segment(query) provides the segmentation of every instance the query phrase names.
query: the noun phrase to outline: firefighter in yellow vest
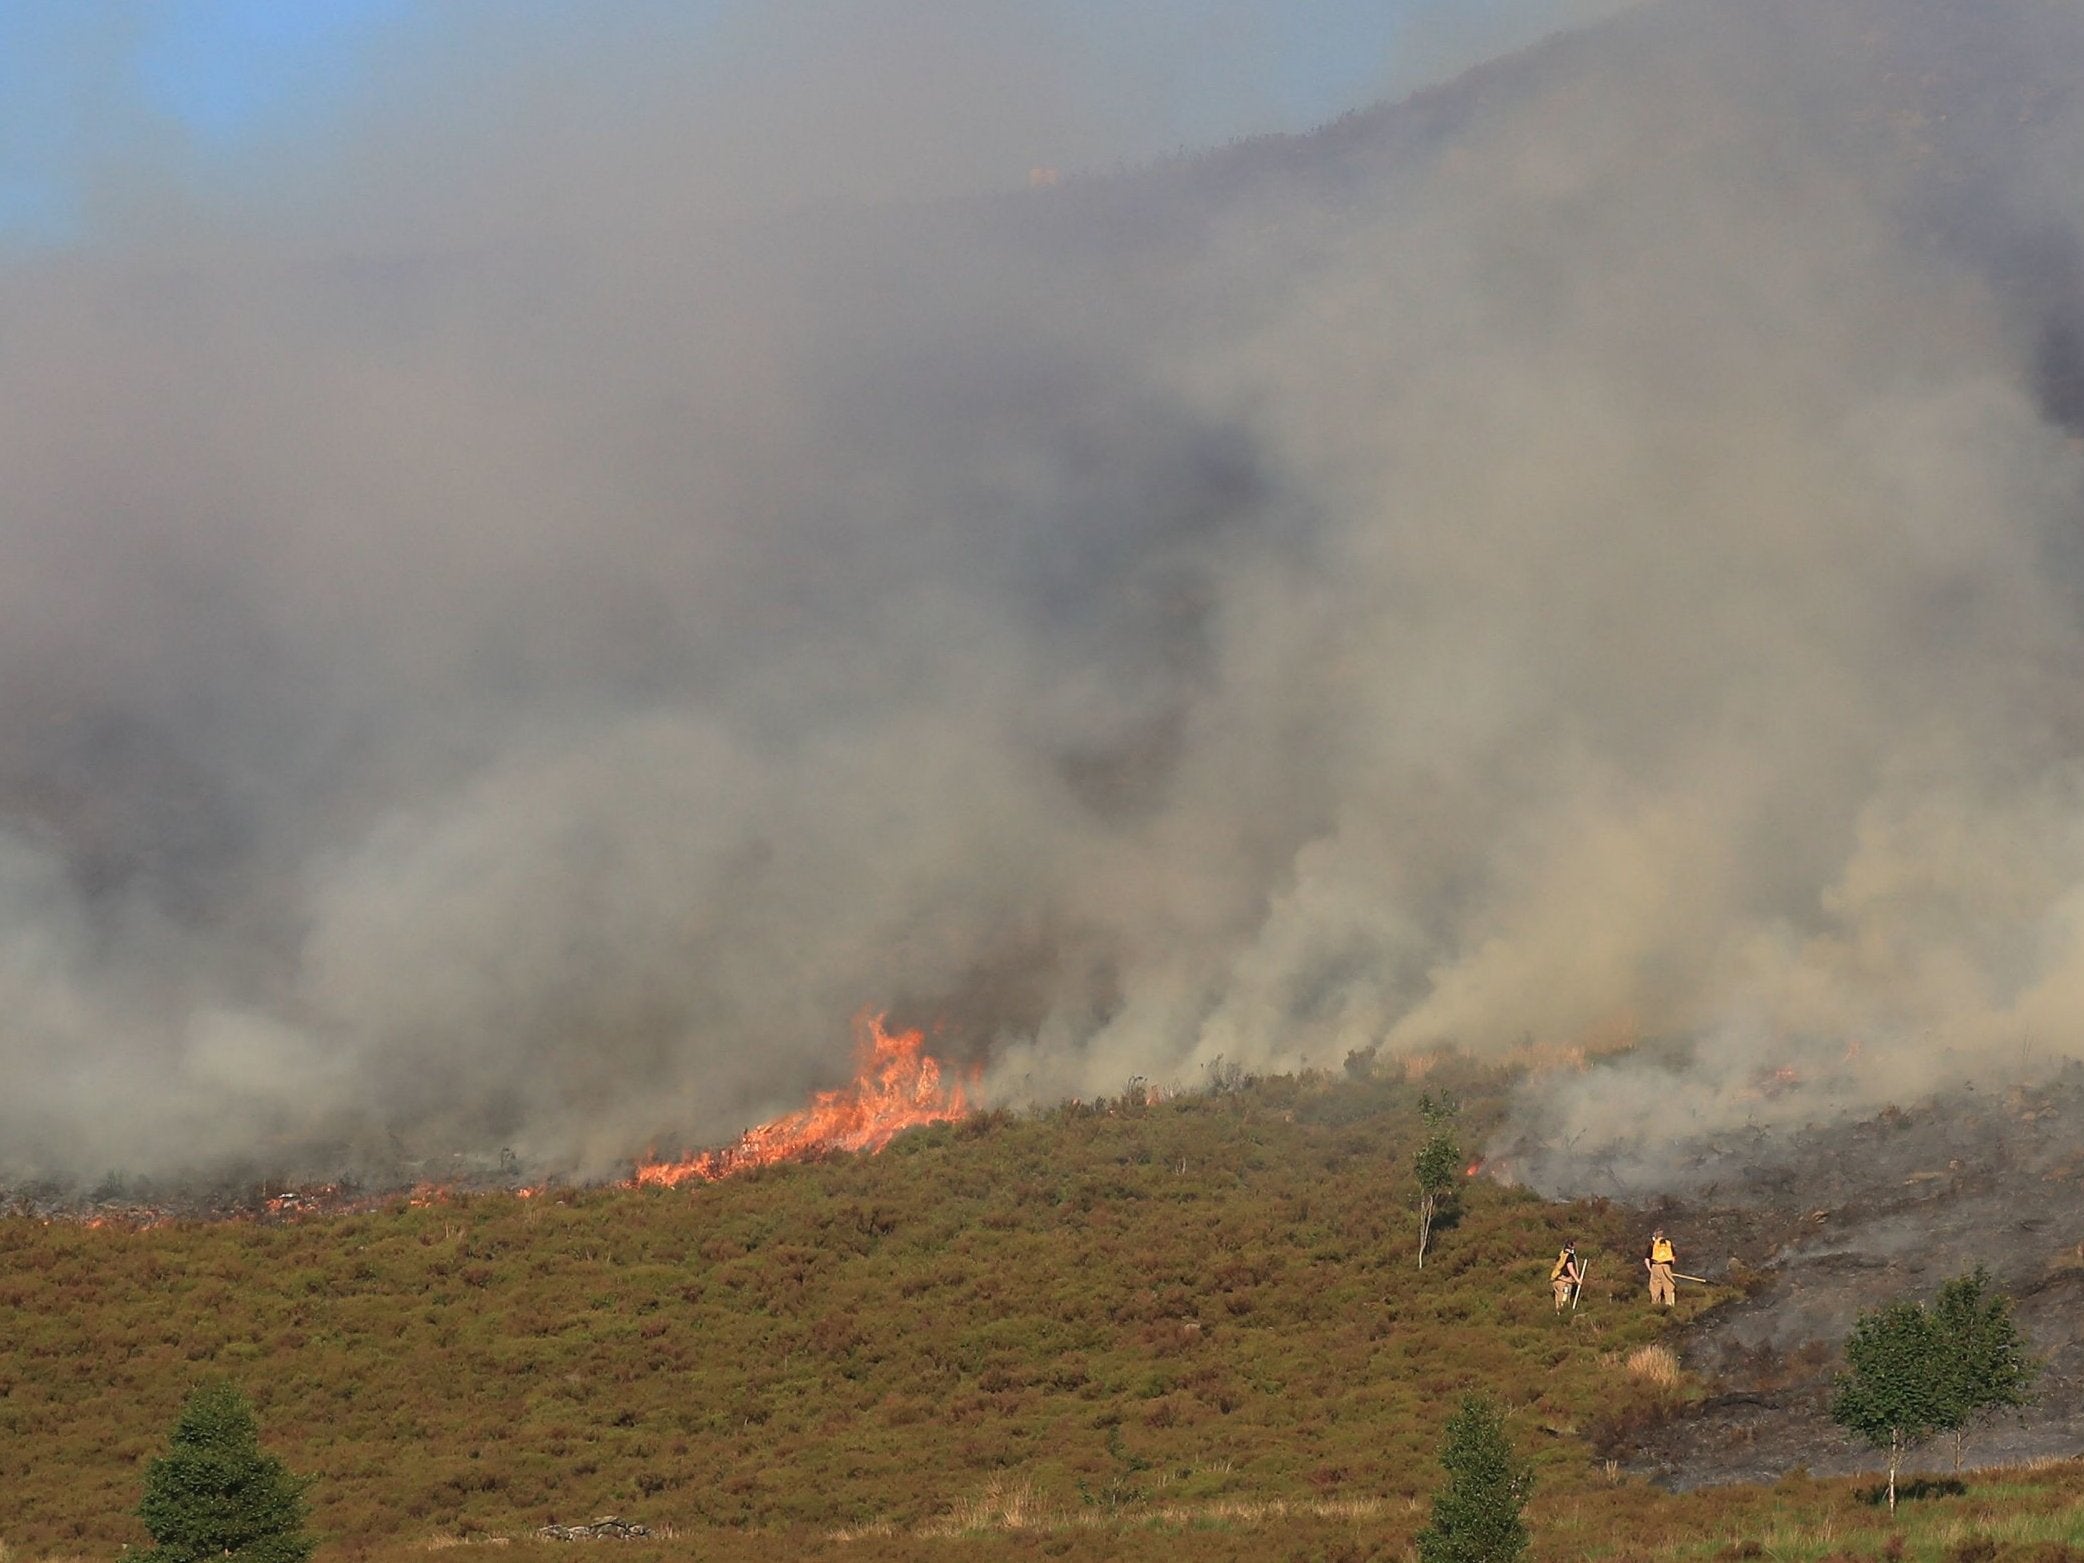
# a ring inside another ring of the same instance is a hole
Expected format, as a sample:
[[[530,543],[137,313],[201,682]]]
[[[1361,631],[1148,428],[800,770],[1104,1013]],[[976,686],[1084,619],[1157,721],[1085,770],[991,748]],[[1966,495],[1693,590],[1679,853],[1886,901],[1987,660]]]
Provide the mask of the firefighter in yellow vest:
[[[1582,1278],[1582,1269],[1575,1250],[1575,1246],[1573,1242],[1565,1244],[1552,1268],[1551,1277],[1555,1308],[1559,1313],[1571,1305],[1574,1293]]]
[[[1654,1306],[1673,1307],[1677,1298],[1674,1280],[1675,1250],[1661,1228],[1654,1231],[1644,1261],[1649,1277],[1650,1298]]]

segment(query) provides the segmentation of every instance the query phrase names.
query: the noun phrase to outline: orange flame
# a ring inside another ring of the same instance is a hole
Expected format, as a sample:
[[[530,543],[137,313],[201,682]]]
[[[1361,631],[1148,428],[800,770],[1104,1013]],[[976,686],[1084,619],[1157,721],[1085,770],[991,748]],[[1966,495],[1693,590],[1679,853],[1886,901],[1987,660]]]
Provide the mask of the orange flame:
[[[881,1014],[856,1018],[858,1072],[849,1087],[817,1093],[809,1106],[747,1131],[735,1144],[680,1160],[639,1163],[632,1182],[640,1186],[676,1187],[689,1181],[713,1181],[750,1168],[806,1159],[827,1151],[878,1151],[906,1129],[960,1119],[969,1111],[961,1084],[943,1085],[941,1064],[924,1051],[924,1031],[886,1032]]]
[[[294,1216],[326,1210],[339,1205],[344,1197],[336,1184],[327,1183],[289,1190],[267,1198],[263,1203],[267,1214],[279,1216]]]

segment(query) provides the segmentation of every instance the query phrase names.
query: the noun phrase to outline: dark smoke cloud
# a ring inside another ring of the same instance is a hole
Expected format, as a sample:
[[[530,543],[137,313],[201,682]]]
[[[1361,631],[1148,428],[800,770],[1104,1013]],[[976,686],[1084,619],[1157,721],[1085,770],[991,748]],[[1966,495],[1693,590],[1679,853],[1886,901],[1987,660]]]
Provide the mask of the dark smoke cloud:
[[[112,199],[107,242],[0,276],[4,572],[0,572],[0,1163],[14,1177],[513,1147],[539,1164],[602,1171],[656,1137],[712,1141],[845,1072],[847,1018],[865,1005],[936,1019],[1001,1100],[1347,1054],[1683,1037],[1693,1066],[1581,1077],[1541,1098],[1558,1144],[1776,1110],[1751,1082],[1783,1056],[1829,1056],[1846,1101],[1941,1077],[2018,1043],[2072,1050],[2084,1012],[2084,650],[2077,617],[2084,468],[2063,365],[2084,207],[2079,20],[2036,0],[1675,0],[1332,128],[1136,173],[991,192],[989,169],[1091,165],[1120,124],[1079,119],[1077,73],[1010,63],[931,5],[875,12],[885,92],[833,95],[848,29],[733,94],[682,94],[656,38],[633,26],[560,61],[556,33],[507,37],[437,109],[380,123],[303,185],[261,169],[238,201]]]

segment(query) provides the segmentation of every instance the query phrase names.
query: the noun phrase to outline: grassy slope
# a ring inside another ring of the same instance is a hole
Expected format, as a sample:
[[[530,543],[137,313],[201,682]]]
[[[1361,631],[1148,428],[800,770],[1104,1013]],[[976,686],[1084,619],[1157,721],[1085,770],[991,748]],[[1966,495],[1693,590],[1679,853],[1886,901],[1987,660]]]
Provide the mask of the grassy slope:
[[[201,1376],[231,1375],[254,1396],[270,1446],[318,1480],[314,1517],[332,1556],[416,1553],[435,1538],[507,1535],[614,1511],[678,1534],[618,1556],[773,1557],[779,1534],[791,1556],[1397,1557],[1423,1518],[1440,1421],[1467,1387],[1499,1393],[1543,1476],[1537,1518],[1545,1555],[1714,1555],[1732,1538],[1830,1512],[1850,1539],[1873,1519],[1830,1483],[1681,1500],[1608,1485],[1589,1444],[1598,1420],[1627,1422],[1669,1393],[1618,1369],[1620,1354],[1656,1336],[1626,1256],[1639,1237],[1615,1212],[1556,1206],[1482,1184],[1424,1272],[1414,1269],[1406,1172],[1418,1132],[1412,1087],[1282,1080],[1237,1093],[919,1131],[884,1152],[678,1192],[600,1190],[526,1201],[500,1196],[278,1226],[187,1226],[136,1233],[0,1222],[0,1536],[24,1558],[107,1553],[147,1540],[129,1511],[183,1393]],[[1584,1313],[1559,1322],[1546,1299],[1546,1265],[1567,1232],[1596,1258]],[[2016,1503],[2069,1517],[2061,1473],[2027,1483]],[[1936,1527],[1984,1493],[1922,1510]],[[1480,1128],[1488,1088],[1471,1078],[1473,1130]]]

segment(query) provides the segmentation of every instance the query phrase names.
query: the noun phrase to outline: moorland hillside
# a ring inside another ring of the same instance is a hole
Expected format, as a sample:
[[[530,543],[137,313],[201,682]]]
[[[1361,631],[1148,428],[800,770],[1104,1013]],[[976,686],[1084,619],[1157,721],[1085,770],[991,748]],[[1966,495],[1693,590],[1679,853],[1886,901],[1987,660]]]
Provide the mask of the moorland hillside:
[[[787,1166],[685,1190],[596,1189],[462,1196],[286,1222],[175,1223],[139,1230],[17,1218],[0,1223],[0,1479],[8,1493],[5,1539],[30,1554],[109,1552],[146,1541],[132,1515],[141,1472],[191,1385],[229,1377],[253,1397],[270,1445],[316,1480],[313,1517],[334,1553],[444,1537],[510,1535],[610,1512],[687,1532],[918,1530],[1010,1493],[1032,1508],[1107,1519],[1265,1504],[1344,1505],[1416,1498],[1430,1487],[1439,1425],[1468,1388],[1501,1395],[1553,1489],[1591,1482],[1599,1424],[1641,1417],[1672,1391],[1614,1366],[1657,1333],[1619,1257],[1633,1237],[1621,1212],[1550,1204],[1477,1178],[1423,1271],[1415,1265],[1411,1173],[1420,1086],[1310,1076],[1152,1100],[1140,1091],[1024,1117],[996,1113],[906,1135],[882,1154]],[[1598,1256],[1579,1316],[1556,1319],[1544,1283],[1555,1248],[1570,1234]],[[1468,1128],[1481,1131],[1486,1077],[1468,1074]]]

